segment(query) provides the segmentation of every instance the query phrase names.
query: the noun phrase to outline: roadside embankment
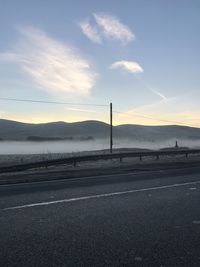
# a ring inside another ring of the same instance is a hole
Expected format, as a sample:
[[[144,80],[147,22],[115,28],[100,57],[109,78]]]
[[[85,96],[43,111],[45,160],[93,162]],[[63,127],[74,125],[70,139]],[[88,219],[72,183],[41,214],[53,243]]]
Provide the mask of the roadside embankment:
[[[0,174],[0,184],[30,182],[50,180],[63,179],[77,178],[94,176],[111,174],[128,173],[126,172],[156,171],[170,169],[175,169],[196,167],[200,167],[200,155],[198,154],[196,155],[189,155],[186,159],[185,155],[169,156],[160,156],[158,160],[154,157],[143,157],[141,161],[137,158],[126,158],[121,161],[119,159],[99,160],[100,161],[83,162],[77,163],[75,167],[71,164],[65,164],[57,166],[52,166],[32,169],[24,171],[16,172],[4,173]]]

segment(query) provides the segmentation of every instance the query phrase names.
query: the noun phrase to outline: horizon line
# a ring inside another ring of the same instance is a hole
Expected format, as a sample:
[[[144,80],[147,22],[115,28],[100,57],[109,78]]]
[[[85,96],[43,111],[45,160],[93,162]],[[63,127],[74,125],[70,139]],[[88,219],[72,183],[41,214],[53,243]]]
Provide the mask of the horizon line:
[[[102,120],[86,119],[86,120],[68,121],[60,120],[54,121],[36,122],[29,122],[21,120],[10,119],[4,118],[0,118],[0,122],[1,120],[14,122],[26,124],[31,124],[38,125],[43,124],[60,123],[73,124],[77,123],[92,122],[98,122],[103,123],[109,125],[111,124],[107,122]],[[171,126],[188,127],[192,128],[196,128],[200,129],[200,127],[198,126],[193,126],[185,124],[184,125],[178,124],[174,123],[176,124],[147,124],[129,123],[123,123],[121,124],[113,124],[113,127],[125,125],[133,125],[137,126],[152,127],[158,127]]]

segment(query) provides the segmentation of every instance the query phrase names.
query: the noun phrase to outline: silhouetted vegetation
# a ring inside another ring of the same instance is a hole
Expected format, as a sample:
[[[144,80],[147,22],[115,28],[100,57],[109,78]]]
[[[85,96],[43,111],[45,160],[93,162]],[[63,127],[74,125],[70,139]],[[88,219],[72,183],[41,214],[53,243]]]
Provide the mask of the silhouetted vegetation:
[[[68,137],[49,137],[33,136],[28,136],[26,140],[29,141],[34,141],[38,142],[47,141],[66,141],[64,140],[69,141],[88,141],[93,140],[95,139],[91,136],[75,137],[70,136]]]

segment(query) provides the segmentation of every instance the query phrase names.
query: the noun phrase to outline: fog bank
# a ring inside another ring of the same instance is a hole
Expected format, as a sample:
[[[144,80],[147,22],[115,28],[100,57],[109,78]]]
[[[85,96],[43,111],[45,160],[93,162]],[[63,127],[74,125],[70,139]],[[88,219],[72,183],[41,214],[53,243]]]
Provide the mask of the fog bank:
[[[8,141],[0,142],[0,153],[5,155],[10,154],[36,154],[59,153],[67,153],[87,151],[102,150],[109,148],[109,139],[101,139],[93,141],[60,141],[40,142],[18,141]],[[166,147],[174,147],[175,145],[176,139],[174,139],[158,142],[143,141],[143,142],[125,139],[114,140],[113,148],[143,148],[157,150],[155,149],[160,149]],[[191,148],[200,148],[200,140],[178,140],[178,145]]]

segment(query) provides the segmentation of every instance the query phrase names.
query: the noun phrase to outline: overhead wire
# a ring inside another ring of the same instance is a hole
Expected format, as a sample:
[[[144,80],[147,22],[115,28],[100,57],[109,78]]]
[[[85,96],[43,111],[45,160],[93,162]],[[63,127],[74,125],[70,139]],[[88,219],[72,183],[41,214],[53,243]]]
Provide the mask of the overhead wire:
[[[88,106],[105,107],[109,107],[109,104],[105,104],[87,103],[83,103],[65,102],[54,101],[38,100],[30,99],[14,98],[0,97],[0,101],[5,101],[24,102],[34,103],[45,104],[51,104],[62,105],[81,106]],[[178,121],[174,121],[162,119],[155,118],[148,116],[145,114],[134,113],[133,115],[127,114],[127,112],[122,112],[115,110],[114,109],[113,113],[126,115],[125,116],[133,118],[133,116],[134,116],[151,120],[156,121],[175,124],[186,126],[195,127],[199,127],[199,126],[188,124]]]
[[[199,126],[186,124],[184,122],[174,121],[162,119],[158,119],[156,118],[150,117],[145,114],[134,113],[133,115],[127,114],[126,112],[122,112],[114,110],[113,113],[122,114],[128,117],[134,118],[132,117],[134,116],[144,118],[151,120],[162,122],[170,123],[175,124],[186,126],[194,127],[198,127]]]
[[[110,105],[106,104],[108,105],[104,104],[100,104],[86,103],[82,103],[66,102],[52,101],[40,100],[26,99],[14,98],[10,98],[0,97],[0,100],[5,101],[23,102],[39,103],[44,104],[51,104],[66,105],[83,106],[92,106],[107,107]]]

